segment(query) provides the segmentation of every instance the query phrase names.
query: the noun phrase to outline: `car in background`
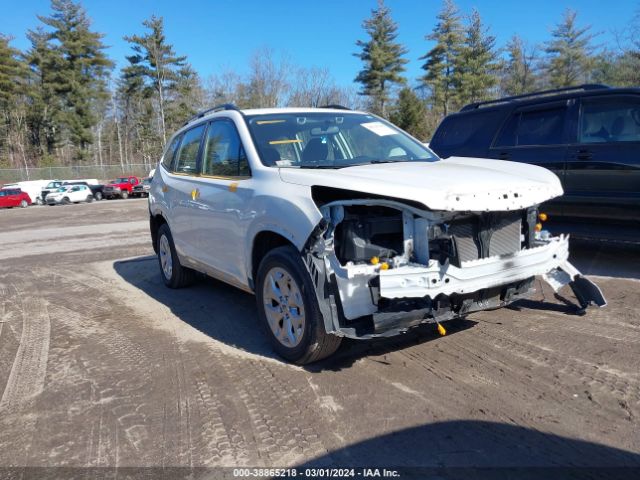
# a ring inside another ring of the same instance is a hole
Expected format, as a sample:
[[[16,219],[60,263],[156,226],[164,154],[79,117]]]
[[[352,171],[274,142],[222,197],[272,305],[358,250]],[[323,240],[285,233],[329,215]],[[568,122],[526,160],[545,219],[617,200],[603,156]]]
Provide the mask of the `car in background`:
[[[92,193],[88,186],[84,185],[63,185],[55,191],[48,194],[46,198],[47,205],[56,205],[60,204],[64,205],[72,203],[77,203],[84,202],[88,203],[92,202],[94,198]]]
[[[41,191],[41,198],[44,203],[46,203],[46,198],[49,193],[56,191],[61,187],[64,182],[63,180],[51,180]]]
[[[132,192],[132,197],[148,197],[151,186],[151,178],[145,178],[142,182],[134,186]]]
[[[637,240],[640,226],[640,120],[640,88],[612,88],[602,85],[582,85],[469,104],[442,120],[428,146],[441,157],[480,157],[542,166],[555,173],[562,183],[564,195],[548,202],[542,207],[548,213],[563,220],[585,224],[591,229],[604,223],[620,225],[619,232]]]
[[[32,202],[31,199],[27,193],[18,188],[4,186],[0,191],[0,208],[9,208],[18,207],[25,208],[33,203]]]
[[[13,187],[14,188],[18,188],[24,192],[28,194],[32,202],[39,205],[43,204],[41,193],[43,188],[50,183],[50,180],[30,180],[28,181],[24,181],[8,184],[6,184],[3,188]]]
[[[140,178],[133,176],[126,177],[120,177],[115,179],[104,186],[103,191],[104,197],[108,199],[119,198],[126,199],[132,195],[134,187],[140,183]]]
[[[98,184],[91,184],[86,181],[65,181],[62,186],[71,185],[84,185],[88,187],[91,191],[95,200],[99,201],[104,198],[104,185]]]

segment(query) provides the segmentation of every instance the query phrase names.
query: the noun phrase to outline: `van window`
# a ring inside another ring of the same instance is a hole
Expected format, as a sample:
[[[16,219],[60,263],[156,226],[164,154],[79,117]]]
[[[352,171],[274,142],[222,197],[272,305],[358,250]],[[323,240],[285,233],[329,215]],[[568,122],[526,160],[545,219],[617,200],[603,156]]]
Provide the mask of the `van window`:
[[[469,114],[455,115],[444,119],[437,131],[430,145],[436,149],[441,148],[452,148],[465,147],[465,150],[474,151],[477,153],[476,149],[489,146],[494,136],[497,127],[497,123],[503,115],[502,111],[474,112]],[[459,149],[455,153],[462,153]]]
[[[628,96],[624,97],[611,96],[606,98],[582,99],[582,111],[579,132],[579,143],[603,143],[640,142],[640,99]]]
[[[184,134],[183,139],[178,149],[175,164],[175,172],[182,173],[195,174],[197,171],[197,158],[201,140],[205,127],[204,125],[200,125],[189,130]]]
[[[517,146],[530,145],[556,145],[562,143],[563,136],[566,107],[560,107],[551,109],[527,111],[522,112],[517,132]]]
[[[249,175],[248,161],[243,147],[237,131],[232,121],[222,120],[211,122],[208,131],[204,149],[202,167],[202,174],[214,176],[242,176]]]

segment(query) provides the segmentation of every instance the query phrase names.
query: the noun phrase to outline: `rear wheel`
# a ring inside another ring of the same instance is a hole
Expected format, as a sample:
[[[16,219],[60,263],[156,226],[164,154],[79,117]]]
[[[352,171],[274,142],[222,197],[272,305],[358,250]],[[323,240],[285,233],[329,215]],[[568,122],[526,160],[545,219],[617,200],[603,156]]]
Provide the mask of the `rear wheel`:
[[[61,204],[66,205],[70,204],[70,199],[68,197],[64,197],[61,201]]]
[[[126,200],[129,196],[129,195],[128,191],[124,190],[121,193],[121,197]]]
[[[307,364],[329,356],[337,350],[341,342],[341,338],[326,332],[313,285],[299,252],[291,246],[284,246],[275,249],[268,253],[259,266],[256,284],[256,296],[258,307],[258,313],[275,351],[281,356],[290,361],[299,364]]]
[[[94,196],[96,201],[99,201],[103,199],[103,195],[102,192],[98,191],[94,193]]]
[[[20,207],[23,208],[24,208],[28,207],[28,203],[27,201],[23,199],[20,203]]]
[[[182,266],[176,253],[174,242],[169,228],[167,224],[162,224],[158,231],[158,245],[157,252],[162,279],[166,286],[173,288],[181,288],[190,285],[193,281],[195,277],[195,272],[191,269]]]

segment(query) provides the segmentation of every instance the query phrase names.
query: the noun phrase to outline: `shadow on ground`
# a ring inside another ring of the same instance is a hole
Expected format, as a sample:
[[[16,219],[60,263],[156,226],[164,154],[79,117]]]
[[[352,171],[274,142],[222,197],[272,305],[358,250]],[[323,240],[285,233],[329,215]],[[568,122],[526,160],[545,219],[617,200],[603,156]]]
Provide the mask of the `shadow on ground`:
[[[337,467],[356,466],[388,468],[404,467],[402,478],[501,478],[536,479],[563,478],[640,478],[640,454],[589,442],[564,437],[518,426],[499,423],[478,421],[449,421],[424,425],[365,440],[331,452],[326,455],[307,462],[301,466],[333,466]]]
[[[269,342],[258,321],[254,296],[211,278],[201,278],[193,285],[187,288],[177,290],[169,289],[163,284],[155,255],[114,262],[114,269],[123,280],[137,288],[153,299],[165,305],[178,318],[187,324],[214,339],[247,352],[270,358],[276,358]],[[377,355],[433,340],[439,337],[433,325],[423,325],[399,337],[369,341],[345,340],[336,354],[328,359],[308,367],[315,371],[326,369],[337,370],[348,367],[360,358],[373,354]],[[449,334],[472,327],[476,323],[468,320],[458,319],[446,323]]]
[[[629,245],[574,239],[570,239],[570,260],[583,274],[615,277],[622,278],[640,279],[640,245]]]

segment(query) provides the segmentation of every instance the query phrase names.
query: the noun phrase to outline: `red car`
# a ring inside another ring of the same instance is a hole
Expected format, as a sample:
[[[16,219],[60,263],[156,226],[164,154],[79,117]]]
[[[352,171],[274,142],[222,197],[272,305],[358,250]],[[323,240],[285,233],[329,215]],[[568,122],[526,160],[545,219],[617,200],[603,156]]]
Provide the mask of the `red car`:
[[[0,190],[0,208],[8,207],[6,208],[19,207],[25,208],[30,205],[31,205],[32,201],[27,193],[18,188],[8,188]]]

